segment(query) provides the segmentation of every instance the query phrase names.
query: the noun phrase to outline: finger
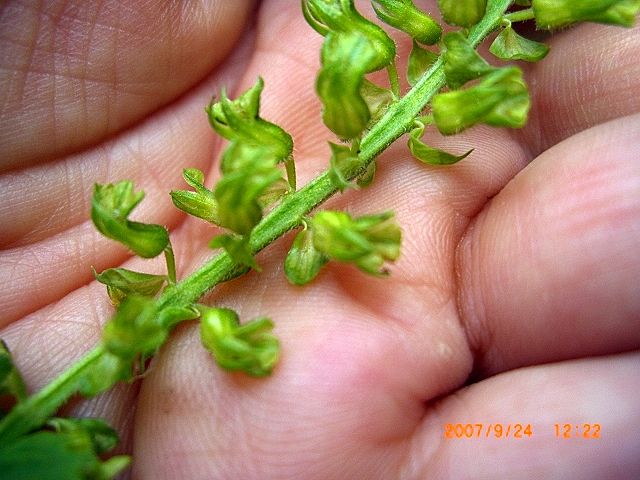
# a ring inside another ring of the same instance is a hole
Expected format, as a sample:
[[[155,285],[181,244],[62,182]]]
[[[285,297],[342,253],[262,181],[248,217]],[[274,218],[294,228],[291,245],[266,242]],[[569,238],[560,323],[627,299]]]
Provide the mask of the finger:
[[[640,378],[637,374],[640,363],[640,354],[634,353],[532,367],[502,374],[472,385],[434,405],[417,431],[401,478],[460,479],[566,478],[633,480],[640,476],[640,460],[637,453],[640,448],[640,414],[638,409],[637,392],[640,388]],[[451,424],[455,427],[450,431],[446,424]]]
[[[544,153],[510,183],[476,218],[459,246],[458,257],[460,311],[477,359],[476,367],[481,374],[489,374],[526,365],[577,357],[612,353],[640,347],[640,297],[636,286],[640,271],[640,162],[640,114],[595,127],[571,138]]]
[[[205,2],[138,2],[124,9],[122,2],[9,2],[0,10],[1,42],[0,82],[2,95],[2,110],[0,114],[0,143],[4,152],[0,171],[23,166],[75,151],[117,132],[165,104],[198,81],[228,54],[243,30],[252,2],[245,0]]]

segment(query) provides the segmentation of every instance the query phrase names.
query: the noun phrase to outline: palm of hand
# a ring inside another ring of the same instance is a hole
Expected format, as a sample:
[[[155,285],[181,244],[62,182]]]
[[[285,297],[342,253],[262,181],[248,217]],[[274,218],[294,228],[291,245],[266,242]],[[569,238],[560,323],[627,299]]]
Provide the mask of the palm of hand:
[[[517,133],[480,127],[452,139],[431,139],[453,149],[477,148],[469,159],[449,169],[427,168],[410,159],[404,146],[395,146],[380,157],[378,178],[372,187],[331,200],[357,214],[394,209],[404,230],[403,254],[388,280],[370,278],[348,266],[330,265],[313,284],[299,289],[286,284],[280,264],[291,238],[281,240],[257,258],[264,270],[218,288],[207,300],[235,308],[244,319],[266,314],[275,320],[283,348],[282,362],[270,379],[257,380],[221,372],[201,347],[195,325],[179,327],[141,384],[121,386],[97,399],[72,405],[74,413],[107,417],[123,432],[124,447],[133,453],[135,478],[607,478],[632,478],[639,473],[638,451],[638,358],[640,303],[633,280],[638,275],[640,118],[638,112],[638,66],[631,61],[640,50],[639,32],[587,25],[562,33],[552,40],[553,54],[528,72],[535,104],[528,127]],[[34,93],[34,74],[56,63],[35,47],[23,99],[10,88],[3,125],[24,125],[23,132],[3,127],[2,141],[8,153],[2,177],[2,270],[3,337],[10,344],[31,388],[38,388],[94,344],[111,309],[101,286],[91,281],[90,264],[98,270],[126,262],[127,266],[142,264],[93,232],[87,214],[91,183],[131,178],[148,193],[140,217],[170,226],[179,268],[185,275],[211,254],[206,245],[214,231],[195,219],[184,219],[170,206],[169,189],[181,188],[180,169],[194,165],[216,176],[211,154],[221,151],[201,112],[211,93],[226,84],[232,92],[247,88],[260,73],[266,80],[262,115],[293,133],[296,159],[303,183],[326,166],[328,132],[319,125],[320,107],[312,91],[320,39],[302,22],[297,2],[263,1],[253,27],[242,33],[242,21],[207,24],[206,18],[245,18],[250,12],[245,2],[213,2],[212,11],[185,12],[180,23],[151,9],[142,16],[142,31],[99,32],[101,23],[94,18],[96,35],[123,35],[139,49],[120,50],[118,62],[134,51],[139,70],[115,67],[115,60],[103,51],[96,64],[113,65],[105,84],[85,77],[81,106],[63,89],[77,82],[71,56],[59,95],[46,101]],[[600,423],[607,433],[598,441],[555,439],[554,423]],[[532,424],[533,436],[524,439],[484,438],[489,423]],[[444,439],[445,423],[484,423],[481,439]],[[145,29],[144,18],[173,25],[176,30]],[[102,101],[109,105],[82,119],[81,111]],[[226,60],[221,58],[237,36],[239,47]],[[168,48],[153,37],[178,39]],[[55,105],[54,122],[41,113]],[[134,82],[147,74],[147,91]],[[103,13],[113,25],[120,12]],[[12,87],[21,81],[5,76],[3,82]],[[170,64],[171,81],[160,81]],[[109,101],[101,98],[112,81]],[[162,268],[151,262],[140,269]]]

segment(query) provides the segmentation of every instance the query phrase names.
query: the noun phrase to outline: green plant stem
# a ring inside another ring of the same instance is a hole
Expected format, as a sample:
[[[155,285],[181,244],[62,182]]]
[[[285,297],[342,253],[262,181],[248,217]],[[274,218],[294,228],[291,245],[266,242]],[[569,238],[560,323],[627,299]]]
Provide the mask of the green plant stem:
[[[33,395],[18,403],[0,423],[0,445],[3,445],[21,435],[39,427],[44,423],[73,395],[78,391],[86,373],[96,364],[104,353],[104,348],[100,345],[92,350],[57,377],[50,383]]]
[[[504,15],[504,18],[511,22],[515,22],[531,20],[535,18],[533,8],[526,8],[528,9],[521,10]]]
[[[415,119],[434,95],[443,87],[445,78],[441,56],[405,96],[390,106],[385,114],[362,139],[358,161],[345,175],[350,181],[364,173],[370,163],[398,138],[412,128]],[[0,423],[0,444],[38,427],[77,391],[86,373],[99,362],[105,351],[98,346],[45,387],[14,408]],[[255,227],[250,237],[250,247],[255,254],[284,234],[300,225],[304,216],[338,191],[327,169],[303,188],[287,196]],[[246,268],[238,265],[224,251],[208,261],[197,271],[177,284],[166,289],[158,300],[159,309],[174,306],[186,306],[198,301],[202,296],[220,283],[236,277],[245,272]],[[489,0],[485,16],[469,33],[468,40],[475,47],[490,33],[499,26],[505,11],[513,0]]]

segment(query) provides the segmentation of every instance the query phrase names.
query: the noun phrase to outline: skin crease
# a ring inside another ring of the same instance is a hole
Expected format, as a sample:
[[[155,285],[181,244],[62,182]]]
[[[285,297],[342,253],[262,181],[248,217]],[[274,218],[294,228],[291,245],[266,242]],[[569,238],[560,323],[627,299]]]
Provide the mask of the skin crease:
[[[301,289],[287,284],[280,265],[293,237],[286,236],[257,257],[263,269],[217,288],[204,301],[236,309],[244,320],[263,314],[275,320],[283,358],[271,377],[259,380],[220,371],[200,345],[196,323],[181,325],[156,357],[144,379],[87,401],[72,401],[66,413],[108,418],[123,436],[121,451],[134,455],[131,479],[249,479],[427,479],[631,479],[640,477],[640,407],[640,298],[637,294],[640,239],[640,84],[640,30],[584,24],[550,36],[551,54],[539,64],[524,67],[534,102],[528,126],[517,132],[480,126],[450,139],[427,132],[426,142],[456,153],[476,148],[468,159],[447,168],[428,167],[412,160],[402,140],[380,157],[377,179],[371,188],[338,196],[327,205],[359,214],[393,209],[403,229],[403,250],[388,279],[371,278],[348,265],[330,264],[315,282]],[[131,259],[125,250],[95,233],[87,218],[92,183],[133,179],[147,194],[135,217],[170,226],[180,276],[188,274],[212,254],[206,245],[216,230],[196,219],[185,218],[171,206],[168,191],[182,187],[181,169],[192,166],[206,170],[208,186],[217,178],[217,160],[223,146],[208,127],[202,108],[223,85],[234,95],[265,77],[261,115],[292,133],[301,185],[327,166],[330,134],[320,122],[320,104],[313,92],[321,38],[303,22],[298,3],[287,0],[186,2],[141,1],[124,7],[118,2],[5,2],[0,13],[0,152],[0,246],[0,335],[8,343],[31,391],[42,387],[99,340],[100,327],[113,312],[102,286],[92,280],[91,270],[119,266],[161,273],[162,262]],[[443,439],[446,423],[532,423],[530,439]],[[562,440],[554,437],[554,423],[600,423],[603,438]],[[433,13],[435,1],[420,4]]]

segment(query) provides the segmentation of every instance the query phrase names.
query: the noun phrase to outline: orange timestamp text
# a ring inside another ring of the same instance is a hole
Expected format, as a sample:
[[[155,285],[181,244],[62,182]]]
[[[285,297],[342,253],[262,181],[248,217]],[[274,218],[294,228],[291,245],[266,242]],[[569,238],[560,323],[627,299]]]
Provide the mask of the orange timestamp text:
[[[532,437],[534,433],[531,423],[448,423],[444,425],[444,436],[446,439],[499,438],[507,438],[524,439]]]

